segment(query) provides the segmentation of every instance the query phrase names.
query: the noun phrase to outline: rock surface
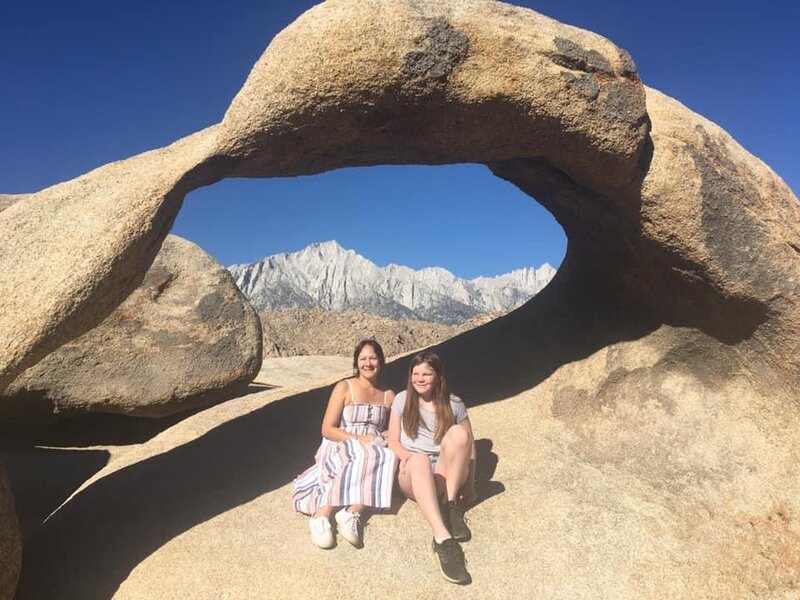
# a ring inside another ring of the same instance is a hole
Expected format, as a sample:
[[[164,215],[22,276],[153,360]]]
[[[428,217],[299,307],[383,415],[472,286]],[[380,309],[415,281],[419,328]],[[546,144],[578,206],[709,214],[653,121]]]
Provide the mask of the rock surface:
[[[317,309],[287,309],[275,311],[267,311],[259,313],[262,323],[265,356],[330,355],[352,356],[353,346],[362,339],[373,338],[378,340],[387,356],[402,354],[438,343],[486,323],[499,315],[486,314],[469,320],[457,326],[450,326],[421,321],[407,320],[400,321],[374,315],[361,310],[353,310],[340,312]]]
[[[22,550],[20,534],[11,491],[2,460],[0,458],[0,600],[9,600],[13,599],[20,571]]]
[[[193,243],[175,236],[168,236],[141,284],[117,309],[95,328],[61,347],[17,378],[0,398],[0,418],[7,420],[47,420],[55,416],[87,412],[119,413],[136,416],[161,417],[214,402],[246,387],[256,375],[261,365],[261,328],[258,316],[238,289],[228,271]]]
[[[179,598],[235,598],[356,597],[464,598],[561,597],[593,599],[644,598],[791,598],[796,591],[798,478],[794,472],[800,444],[792,429],[799,409],[783,402],[777,407],[755,394],[745,376],[711,391],[685,364],[675,364],[663,354],[686,344],[685,332],[664,326],[646,340],[617,343],[556,371],[544,385],[501,400],[502,381],[494,395],[478,398],[459,383],[464,366],[447,360],[454,389],[467,399],[478,442],[478,504],[466,514],[475,536],[464,546],[474,584],[463,589],[444,583],[429,555],[430,534],[413,502],[397,503],[391,514],[373,516],[367,523],[365,550],[355,550],[345,543],[326,553],[310,544],[306,518],[291,511],[291,479],[308,464],[319,441],[319,421],[332,379],[348,373],[348,359],[326,365],[316,357],[266,360],[260,381],[269,385],[280,375],[284,385],[200,411],[139,446],[112,449],[112,459],[29,537],[20,598],[142,598],[157,595]],[[774,413],[788,408],[782,429],[773,429]],[[126,540],[115,552],[103,551],[109,539]],[[611,382],[606,375],[609,365],[618,374]],[[143,488],[160,501],[154,502],[139,493]],[[307,390],[327,378],[327,386]],[[88,532],[83,525],[89,520],[96,525]],[[642,381],[653,393],[642,393]]]
[[[232,589],[231,597],[251,597],[264,587],[293,596],[323,587],[358,598],[421,589],[420,595],[646,598],[679,597],[790,597],[798,595],[798,423],[796,391],[800,385],[800,204],[780,178],[712,123],[640,82],[630,57],[605,39],[495,1],[329,0],[306,13],[272,41],[220,124],[165,148],[113,164],[35,195],[0,213],[0,371],[2,384],[108,314],[144,274],[186,191],[225,176],[288,176],[347,166],[393,163],[482,162],[538,200],[556,216],[569,238],[567,256],[552,283],[519,310],[438,346],[450,370],[449,379],[470,404],[479,434],[493,441],[505,494],[490,497],[473,511],[476,537],[467,550],[476,584],[466,590],[447,589],[429,565],[427,531],[408,502],[394,519],[375,519],[374,552],[360,552],[342,568],[347,551],[323,555],[306,543],[306,523],[296,518],[292,532],[281,529],[289,507],[287,486],[317,444],[325,390],[290,397],[224,423],[214,421],[181,431],[181,445],[109,474],[74,496],[46,525],[30,553],[32,563],[49,567],[67,557],[46,579],[25,581],[57,594],[70,585],[82,597],[143,597],[168,585]],[[219,557],[240,546],[253,549],[247,560],[224,562]],[[395,387],[402,386],[403,361],[389,368]],[[73,551],[64,553],[54,540],[67,540]]]
[[[29,195],[0,213],[0,319],[0,390],[5,388],[17,375],[63,344],[97,325],[139,285],[168,232],[184,196],[189,190],[219,178],[222,167],[217,163],[207,164],[201,178],[195,167],[207,160],[207,147],[214,138],[213,127],[187,137],[165,148],[148,152],[129,159],[108,164],[77,178]]]

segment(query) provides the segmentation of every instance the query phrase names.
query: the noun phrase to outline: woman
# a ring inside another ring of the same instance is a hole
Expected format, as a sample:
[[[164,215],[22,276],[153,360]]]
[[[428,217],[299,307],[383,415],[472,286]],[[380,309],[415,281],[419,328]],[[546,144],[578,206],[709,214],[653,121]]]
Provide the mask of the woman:
[[[297,511],[311,516],[309,527],[313,543],[324,550],[335,546],[335,536],[331,519],[333,515],[339,533],[355,547],[362,545],[360,517],[366,506],[381,509],[390,507],[396,456],[386,446],[381,433],[385,430],[394,393],[379,384],[379,377],[385,365],[385,358],[381,346],[374,340],[362,340],[355,348],[353,363],[354,375],[337,383],[330,396],[321,427],[323,440],[315,456],[315,464],[296,478],[294,484],[293,504]]]
[[[458,503],[460,499],[465,505],[475,500],[474,482],[475,448],[471,425],[463,402],[456,396],[449,393],[442,363],[438,356],[430,352],[424,352],[411,359],[407,389],[397,395],[392,406],[389,427],[389,445],[400,461],[398,483],[403,493],[418,504],[433,533],[433,549],[445,578],[453,583],[467,584],[470,579],[465,567],[463,552],[458,541],[467,541],[471,536]]]

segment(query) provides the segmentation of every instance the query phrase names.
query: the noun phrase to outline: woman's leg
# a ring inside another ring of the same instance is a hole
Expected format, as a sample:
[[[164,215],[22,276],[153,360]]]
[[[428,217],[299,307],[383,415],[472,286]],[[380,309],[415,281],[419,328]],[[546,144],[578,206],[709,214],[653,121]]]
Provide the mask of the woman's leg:
[[[405,469],[398,475],[398,482],[403,493],[411,499],[416,501],[433,532],[434,538],[440,541],[451,537],[449,532],[443,520],[439,506],[436,487],[433,474],[428,457],[423,454],[413,454],[406,462]]]
[[[450,427],[442,440],[440,454],[435,469],[436,474],[444,478],[446,486],[447,500],[452,501],[456,500],[460,489],[466,481],[468,473],[473,440],[470,431],[462,425],[456,424]]]
[[[322,506],[317,509],[313,516],[315,518],[323,516],[329,519],[333,515],[335,511],[335,507],[329,506]]]

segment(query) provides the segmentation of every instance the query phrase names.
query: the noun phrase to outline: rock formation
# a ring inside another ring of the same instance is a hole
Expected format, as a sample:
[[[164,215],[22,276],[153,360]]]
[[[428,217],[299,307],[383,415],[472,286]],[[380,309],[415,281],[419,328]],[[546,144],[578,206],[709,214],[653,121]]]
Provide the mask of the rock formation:
[[[236,286],[227,270],[194,244],[175,236],[168,236],[139,287],[99,325],[50,354],[15,380],[0,397],[0,420],[46,420],[58,415],[91,412],[119,413],[137,416],[160,417],[208,404],[237,392],[252,381],[261,366],[261,330],[259,318]]]
[[[265,356],[282,357],[305,355],[342,356],[352,357],[352,349],[359,340],[373,338],[379,341],[387,357],[406,353],[438,343],[486,323],[500,314],[484,314],[457,325],[447,325],[415,320],[396,320],[371,314],[363,310],[329,311],[316,309],[286,309],[259,313],[262,324]]]
[[[555,556],[576,559],[604,556],[578,575],[589,581],[630,581],[615,590],[629,597],[659,597],[661,592],[706,597],[796,593],[798,489],[800,354],[800,212],[796,198],[780,178],[714,124],[640,83],[632,58],[604,38],[495,1],[329,0],[304,14],[272,41],[220,123],[164,148],[112,164],[24,199],[0,214],[0,386],[101,320],[140,282],[187,191],[227,176],[263,177],[308,174],[344,166],[411,163],[481,162],[540,201],[561,223],[569,239],[567,256],[552,284],[521,309],[439,347],[464,395],[487,402],[533,390],[531,418],[545,420],[552,429],[527,450],[539,456],[565,456],[564,474],[592,474],[582,479],[561,479],[543,466],[520,474],[552,486],[570,510],[546,523],[514,512],[530,536],[546,536]],[[547,595],[569,595],[570,576],[552,579]],[[628,485],[627,505],[607,501],[606,492]],[[635,554],[664,560],[660,567],[628,560]],[[705,439],[690,445],[684,427]],[[696,546],[704,532],[713,533],[712,541]],[[629,527],[614,531],[620,513]],[[667,545],[665,532],[683,544]],[[541,554],[524,555],[533,565]]]

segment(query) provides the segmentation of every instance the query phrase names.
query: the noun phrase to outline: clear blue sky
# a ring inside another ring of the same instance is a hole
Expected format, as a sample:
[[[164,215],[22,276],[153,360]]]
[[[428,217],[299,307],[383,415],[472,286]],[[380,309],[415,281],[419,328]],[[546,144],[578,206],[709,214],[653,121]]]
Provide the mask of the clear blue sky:
[[[314,2],[302,0],[232,0],[225,2],[203,0],[71,1],[31,0],[2,3],[0,10],[0,193],[30,192],[79,175],[99,165],[162,146],[218,121],[271,38]],[[173,231],[201,245],[223,263],[249,262],[273,253],[296,250],[312,242],[335,239],[381,265],[393,262],[414,267],[440,265],[463,277],[498,274],[519,267],[561,262],[565,245],[564,234],[545,210],[509,185],[491,176],[483,166],[462,165],[447,167],[383,167],[342,170],[317,176],[282,180],[229,180],[189,194]],[[799,191],[800,77],[796,61],[800,12],[797,3],[678,0],[652,3],[628,0],[530,0],[518,3],[564,22],[600,33],[631,52],[644,82],[674,97],[727,129],[743,146],[769,164],[795,191]]]

